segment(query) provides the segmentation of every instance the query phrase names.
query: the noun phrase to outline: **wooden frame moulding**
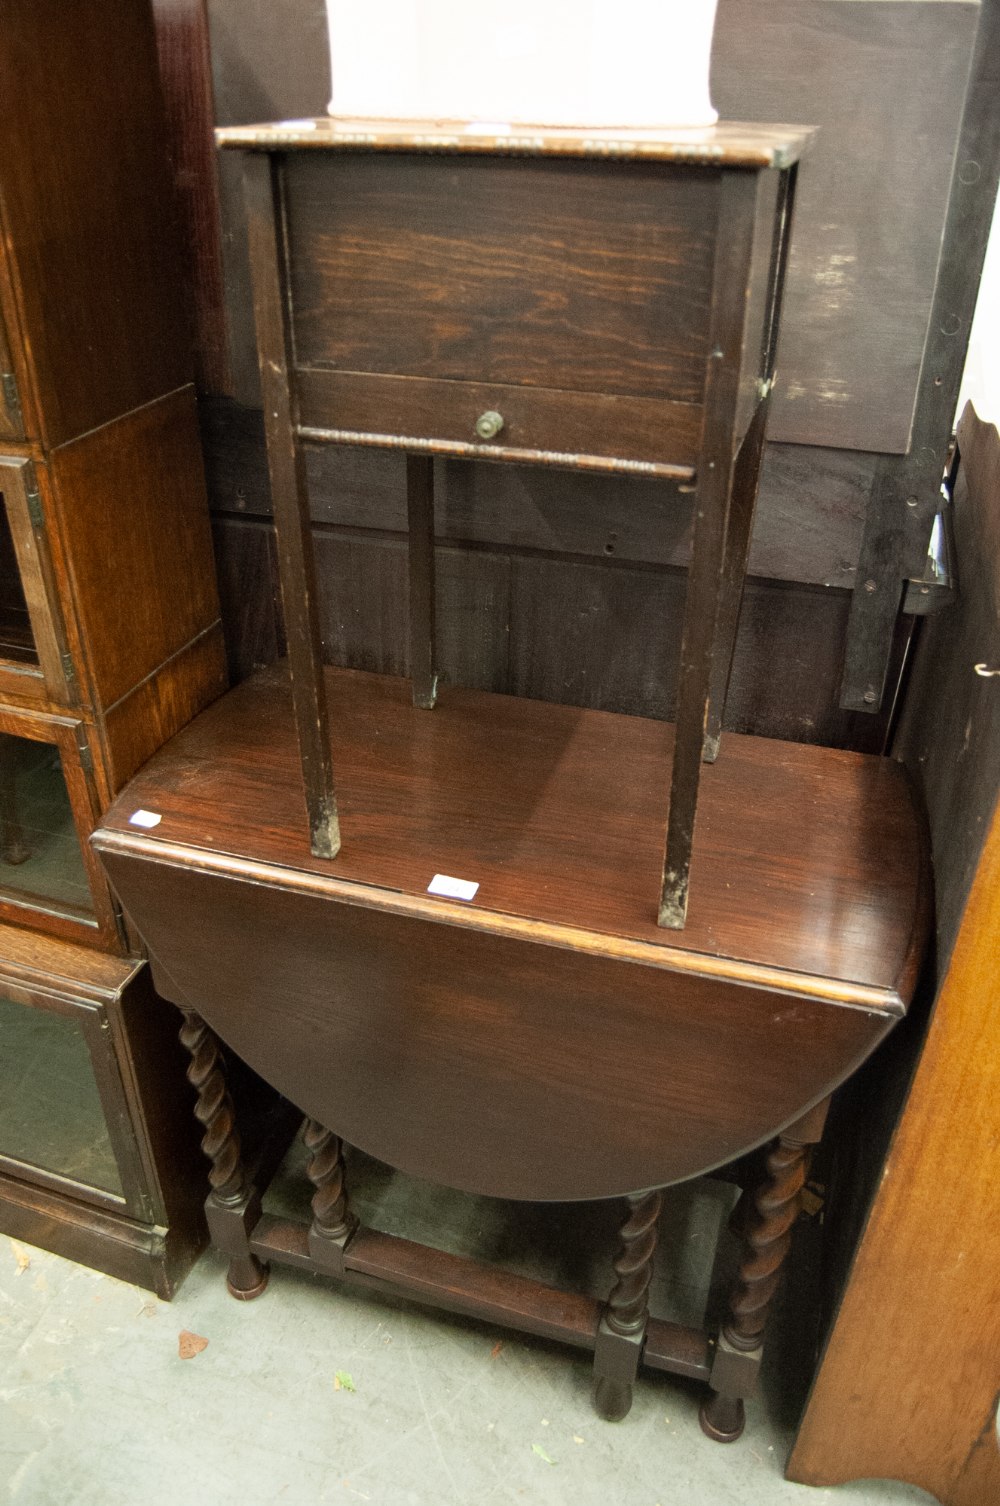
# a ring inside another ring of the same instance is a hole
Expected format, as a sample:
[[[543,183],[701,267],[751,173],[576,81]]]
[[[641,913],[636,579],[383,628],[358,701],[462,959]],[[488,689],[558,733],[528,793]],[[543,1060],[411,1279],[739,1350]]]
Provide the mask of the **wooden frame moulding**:
[[[0,740],[12,737],[50,745],[58,750],[83,866],[93,902],[90,911],[40,895],[7,890],[0,881],[0,920],[33,926],[63,939],[121,954],[124,945],[119,919],[102,867],[88,840],[102,812],[94,774],[94,760],[90,744],[91,731],[84,722],[70,717],[56,717],[10,707],[0,708]]]
[[[26,986],[0,976],[0,995],[21,1006],[36,1009],[79,1022],[88,1053],[122,1190],[121,1194],[0,1152],[0,1174],[24,1180],[48,1191],[147,1222],[153,1215],[133,1132],[125,1127],[132,1123],[127,1096],[113,1042],[106,1000],[85,997],[83,988],[77,998],[50,986]]]

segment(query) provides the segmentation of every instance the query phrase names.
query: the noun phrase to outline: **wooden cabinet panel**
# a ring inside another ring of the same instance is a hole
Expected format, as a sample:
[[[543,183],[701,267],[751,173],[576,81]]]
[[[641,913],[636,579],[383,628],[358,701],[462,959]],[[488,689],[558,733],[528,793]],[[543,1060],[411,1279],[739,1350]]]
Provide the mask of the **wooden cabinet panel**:
[[[50,463],[60,509],[61,531],[95,704],[109,708],[216,623],[218,611],[204,483],[192,387],[188,387],[57,450]]]
[[[723,118],[803,120],[820,127],[816,145],[801,175],[769,434],[770,440],[902,454],[908,443],[979,5],[944,0],[720,0],[713,48],[712,97]]]
[[[190,337],[175,280],[177,250],[172,191],[165,155],[162,103],[150,84],[157,67],[150,9],[131,0],[112,0],[95,7],[66,6],[58,0],[17,0],[5,6],[0,54],[0,95],[4,102],[5,147],[0,163],[0,206],[22,326],[31,332],[28,354],[44,441],[51,446],[83,433],[184,383],[190,371]],[[100,87],[80,88],[80,79],[100,79]]]

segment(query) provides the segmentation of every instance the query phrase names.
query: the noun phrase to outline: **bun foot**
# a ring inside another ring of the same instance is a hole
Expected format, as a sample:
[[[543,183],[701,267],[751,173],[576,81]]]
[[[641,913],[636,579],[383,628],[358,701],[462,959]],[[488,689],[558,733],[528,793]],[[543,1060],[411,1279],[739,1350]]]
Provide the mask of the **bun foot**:
[[[745,1410],[742,1398],[728,1396],[713,1392],[702,1402],[699,1412],[699,1421],[702,1431],[712,1440],[722,1443],[736,1442],[742,1434],[745,1426]]]
[[[231,1296],[240,1301],[250,1301],[261,1295],[267,1287],[269,1278],[269,1269],[252,1254],[247,1256],[234,1257],[230,1262],[226,1279],[227,1290]]]
[[[603,1377],[595,1380],[593,1388],[593,1404],[596,1411],[602,1419],[611,1422],[620,1421],[626,1417],[632,1407],[633,1393],[631,1384]]]

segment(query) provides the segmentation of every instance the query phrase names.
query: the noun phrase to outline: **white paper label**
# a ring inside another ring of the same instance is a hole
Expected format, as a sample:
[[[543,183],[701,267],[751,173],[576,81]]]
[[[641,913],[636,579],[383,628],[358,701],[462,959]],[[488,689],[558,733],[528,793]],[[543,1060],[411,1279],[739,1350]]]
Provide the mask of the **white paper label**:
[[[133,813],[129,819],[129,823],[144,828],[150,829],[161,823],[162,815],[143,809],[138,809]]]
[[[475,897],[480,883],[447,876],[442,874],[436,874],[429,885],[427,892],[434,895],[467,901],[471,901]]]

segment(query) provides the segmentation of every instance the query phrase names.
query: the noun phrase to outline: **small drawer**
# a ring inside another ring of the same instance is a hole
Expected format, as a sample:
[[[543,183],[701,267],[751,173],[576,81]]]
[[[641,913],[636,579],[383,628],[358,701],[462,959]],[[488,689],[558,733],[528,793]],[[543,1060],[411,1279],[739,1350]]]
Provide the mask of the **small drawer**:
[[[702,417],[701,406],[625,396],[486,383],[437,381],[432,379],[303,369],[296,373],[301,428],[347,443],[424,450],[451,456],[501,460],[690,479],[697,459]]]

